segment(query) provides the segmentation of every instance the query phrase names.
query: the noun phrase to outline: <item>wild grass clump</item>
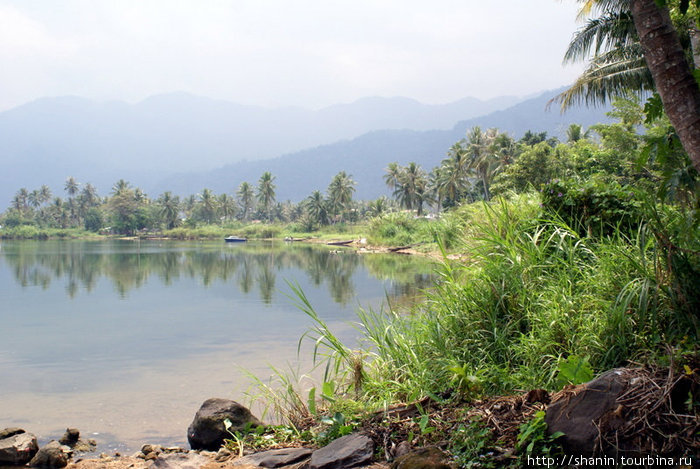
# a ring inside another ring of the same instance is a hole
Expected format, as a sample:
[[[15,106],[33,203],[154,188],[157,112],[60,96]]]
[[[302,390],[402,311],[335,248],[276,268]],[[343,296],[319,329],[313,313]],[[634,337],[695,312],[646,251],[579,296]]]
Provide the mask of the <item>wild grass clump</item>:
[[[368,240],[372,245],[399,246],[437,243],[441,243],[446,249],[450,249],[458,245],[461,239],[464,222],[462,215],[458,213],[444,213],[437,219],[418,217],[409,212],[394,212],[373,218],[370,222]]]
[[[249,224],[235,231],[235,234],[251,239],[267,239],[279,237],[282,230],[282,226],[271,224]]]

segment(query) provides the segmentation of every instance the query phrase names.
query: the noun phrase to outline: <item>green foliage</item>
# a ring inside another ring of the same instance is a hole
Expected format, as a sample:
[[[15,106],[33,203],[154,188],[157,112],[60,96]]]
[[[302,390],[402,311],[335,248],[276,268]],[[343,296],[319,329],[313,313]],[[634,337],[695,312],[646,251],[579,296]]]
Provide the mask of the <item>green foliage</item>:
[[[642,200],[638,190],[632,187],[623,187],[616,183],[603,183],[594,179],[581,183],[573,181],[564,181],[556,179],[542,187],[542,203],[544,208],[562,218],[565,223],[576,229],[580,235],[608,235],[620,229],[627,233],[636,230],[642,218]]]
[[[452,383],[461,397],[468,400],[472,399],[478,396],[483,384],[478,372],[473,374],[466,363],[465,365],[456,365],[449,367],[449,371],[453,373]]]
[[[321,423],[327,427],[320,433],[318,435],[316,439],[317,443],[321,446],[327,445],[330,441],[351,434],[356,427],[356,423],[346,421],[346,417],[342,412],[337,412],[331,416],[322,418]]]
[[[456,429],[452,434],[450,440],[450,451],[455,457],[455,461],[459,467],[468,468],[484,468],[482,469],[502,467],[504,463],[494,461],[491,452],[494,441],[492,431],[489,427],[478,421],[473,421],[466,424],[459,424]]]
[[[103,215],[101,211],[97,208],[93,208],[89,209],[85,216],[84,221],[84,226],[87,231],[98,232],[103,226]]]
[[[282,425],[262,425],[256,426],[249,423],[243,430],[234,432],[230,430],[232,424],[229,419],[224,419],[225,430],[230,433],[232,438],[225,441],[225,446],[229,449],[235,452],[239,456],[244,456],[246,448],[255,451],[262,451],[269,448],[275,448],[291,442],[311,443],[313,437],[311,433],[307,431],[301,432],[292,426]]]
[[[503,392],[530,387],[558,387],[562,380],[577,382],[589,379],[592,368],[602,370],[621,365],[653,350],[663,351],[664,343],[674,343],[687,334],[697,338],[698,329],[689,310],[683,317],[680,297],[687,306],[699,296],[690,289],[691,273],[682,287],[664,270],[668,257],[661,256],[657,239],[647,229],[625,232],[615,227],[607,237],[590,238],[570,228],[566,223],[543,215],[536,196],[532,194],[462,207],[451,215],[462,219],[465,239],[469,240],[466,263],[443,262],[436,285],[426,293],[427,303],[407,315],[371,310],[358,312],[365,345],[364,377],[361,398],[374,403],[416,399],[420,395],[435,395],[451,387],[468,399],[484,393]],[[351,369],[351,357],[357,355],[337,340],[325,324],[315,318],[315,353],[332,361],[328,369],[343,383]],[[314,311],[310,304],[303,303],[304,311]],[[664,214],[665,226],[674,226]],[[588,357],[578,361],[573,357]]]
[[[495,178],[492,190],[494,194],[502,194],[510,190],[522,192],[531,187],[538,189],[544,184],[554,179],[564,177],[572,164],[571,159],[571,153],[569,147],[565,145],[558,145],[554,148],[543,141],[523,151],[514,162]]]
[[[593,379],[594,374],[587,357],[581,357],[574,355],[572,355],[565,359],[560,359],[557,367],[558,371],[557,377],[558,387],[562,388],[567,385],[580,385]]]
[[[524,464],[528,456],[552,457],[562,454],[562,449],[555,441],[564,434],[558,431],[550,436],[547,432],[547,425],[545,421],[545,411],[538,411],[532,420],[521,425],[519,434],[517,438],[516,450],[521,454],[521,460]]]
[[[404,212],[388,213],[380,217],[373,218],[370,222],[368,239],[371,244],[395,246],[407,245],[422,242],[431,242],[433,238],[430,228],[431,221],[423,218],[416,218],[413,214]]]

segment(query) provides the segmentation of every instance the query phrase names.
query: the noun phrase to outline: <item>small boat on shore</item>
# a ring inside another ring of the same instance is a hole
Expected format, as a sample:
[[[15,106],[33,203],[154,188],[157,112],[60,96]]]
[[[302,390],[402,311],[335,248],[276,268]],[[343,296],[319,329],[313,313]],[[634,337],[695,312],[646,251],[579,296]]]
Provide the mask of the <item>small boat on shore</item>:
[[[248,238],[244,238],[235,236],[229,236],[225,238],[225,242],[229,243],[240,242],[246,242]]]
[[[330,246],[344,246],[349,244],[353,242],[353,240],[347,240],[345,241],[339,241],[327,242],[326,244]]]

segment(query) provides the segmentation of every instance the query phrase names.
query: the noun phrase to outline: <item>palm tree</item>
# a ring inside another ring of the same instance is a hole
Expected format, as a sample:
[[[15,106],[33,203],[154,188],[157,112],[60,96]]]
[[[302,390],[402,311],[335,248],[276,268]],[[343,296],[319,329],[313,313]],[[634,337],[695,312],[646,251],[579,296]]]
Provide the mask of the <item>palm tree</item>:
[[[367,208],[368,213],[372,216],[379,216],[388,211],[389,207],[389,203],[387,198],[384,196],[379,197],[379,198],[369,202]]]
[[[236,194],[237,195],[238,203],[242,211],[241,219],[247,220],[250,213],[253,208],[253,202],[254,194],[253,190],[251,186],[248,182],[242,182],[239,187]]]
[[[67,227],[68,219],[67,212],[64,205],[63,200],[59,197],[55,197],[52,204],[49,208],[51,217],[53,220],[54,225],[63,228]]]
[[[636,29],[644,54],[645,60],[651,74],[667,115],[696,170],[700,172],[700,89],[692,73],[677,32],[673,26],[667,6],[659,7],[657,0],[631,0],[630,8]],[[689,2],[685,2],[686,9]]]
[[[119,179],[112,187],[112,194],[116,196],[124,194],[127,191],[131,189],[130,184],[131,183],[129,183],[123,179]]]
[[[344,212],[349,209],[355,189],[356,182],[352,180],[351,176],[348,176],[344,170],[335,175],[328,188],[328,199],[331,211],[335,214],[340,214],[340,218],[342,222]]]
[[[328,203],[324,198],[320,191],[316,190],[310,196],[305,199],[304,204],[307,212],[313,221],[321,225],[326,225],[329,221]]]
[[[213,222],[216,217],[217,207],[217,203],[216,198],[211,190],[205,187],[199,197],[199,205],[202,219],[209,224],[213,223]]]
[[[267,214],[268,221],[271,221],[271,214],[270,210],[275,200],[275,187],[274,183],[275,177],[268,171],[263,173],[258,182],[257,193],[257,198],[263,212]]]
[[[387,186],[392,190],[396,190],[398,186],[399,177],[401,170],[401,168],[396,161],[388,164],[388,166],[385,171],[386,173],[383,178]]]
[[[589,19],[581,29],[576,32],[565,53],[564,62],[571,63],[589,60],[588,66],[572,87],[557,96],[554,100],[561,102],[562,110],[579,103],[594,105],[605,103],[615,97],[624,95],[632,91],[643,97],[645,93],[654,89],[653,79],[646,65],[629,9],[629,0],[585,0],[578,17],[583,17],[594,11],[601,13],[598,17]]]
[[[12,207],[17,211],[21,213],[25,213],[28,207],[28,202],[29,194],[27,188],[20,188],[13,198],[12,203]]]
[[[75,178],[71,176],[67,178],[66,183],[65,181],[64,189],[70,198],[74,197],[76,193],[77,193],[79,189],[79,185]]]
[[[458,202],[464,192],[469,188],[470,184],[468,173],[469,159],[465,141],[463,140],[452,145],[447,153],[447,158],[442,161],[439,169],[434,172],[432,184],[433,191],[441,201],[445,199],[450,206]]]
[[[481,181],[485,200],[490,200],[490,195],[489,186],[494,173],[494,168],[497,164],[497,159],[492,151],[492,145],[495,140],[498,133],[497,129],[490,129],[484,134],[477,125],[468,132],[468,142],[467,147],[470,158],[468,169],[474,173]]]
[[[654,0],[579,0],[584,5],[580,14],[587,14],[594,10],[601,13],[600,17],[590,21],[574,38],[565,57],[566,60],[584,60],[593,49],[594,54],[587,69],[572,88],[555,98],[565,108],[575,102],[597,104],[611,97],[632,91],[642,95],[647,91],[657,91],[668,117],[676,132],[695,169],[700,171],[700,91],[691,71],[700,64],[690,64],[686,59],[686,52],[681,44],[679,32],[673,26],[666,1]],[[689,46],[694,59],[698,52],[692,50],[693,44],[697,44],[697,26],[693,24],[682,31],[683,35],[690,34]],[[678,10],[683,16],[687,13],[690,1],[680,2]]]
[[[401,169],[398,179],[398,188],[393,192],[400,205],[410,210],[416,209],[419,216],[422,215],[423,204],[429,200],[428,181],[427,175],[423,169],[414,162],[410,162],[406,167]]]
[[[73,223],[76,223],[76,209],[77,207],[74,198],[75,194],[77,194],[79,189],[79,185],[75,178],[71,176],[67,178],[66,183],[65,181],[64,189],[68,195],[68,199],[67,202],[70,215],[70,218]]]
[[[171,229],[178,225],[177,224],[179,219],[179,197],[175,196],[168,190],[159,197],[156,203],[160,207],[159,211],[160,215],[165,222],[167,229]]]
[[[192,218],[194,212],[197,205],[197,197],[193,194],[191,194],[185,198],[182,203],[182,207],[185,214],[188,219]]]
[[[218,198],[218,204],[220,211],[220,213],[224,221],[227,221],[235,216],[236,212],[236,202],[232,197],[225,193],[222,193]]]
[[[40,198],[40,194],[39,190],[32,190],[28,195],[28,196],[27,200],[29,205],[35,209],[39,207],[41,204]]]
[[[42,185],[39,190],[40,201],[41,205],[51,200],[51,192],[48,186],[46,185]]]

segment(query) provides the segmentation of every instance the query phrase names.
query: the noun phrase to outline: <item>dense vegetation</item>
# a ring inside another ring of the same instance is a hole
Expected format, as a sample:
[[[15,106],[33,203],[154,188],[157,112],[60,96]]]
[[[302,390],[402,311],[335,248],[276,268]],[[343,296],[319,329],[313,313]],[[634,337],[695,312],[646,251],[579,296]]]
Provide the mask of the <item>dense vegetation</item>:
[[[395,199],[355,202],[353,178],[341,170],[331,181],[325,194],[316,189],[301,203],[275,201],[275,176],[264,172],[256,186],[243,182],[234,196],[204,190],[183,200],[167,192],[152,200],[123,180],[116,183],[109,197],[99,198],[89,184],[80,189],[71,177],[66,183],[67,200],[51,198],[46,188],[19,191],[3,218],[3,236],[23,236],[22,230],[83,227],[88,230],[132,234],[142,230],[163,230],[175,237],[188,237],[185,229],[253,229],[279,235],[279,223],[292,223],[299,232],[366,221],[368,236],[373,243],[398,245],[434,242],[458,261],[444,258],[436,285],[426,293],[426,302],[407,315],[391,311],[359,311],[363,346],[357,351],[340,342],[318,316],[301,291],[296,290],[299,307],[317,322],[308,335],[314,342],[318,358],[325,358],[326,372],[319,386],[303,389],[289,375],[279,374],[280,386],[258,383],[295,433],[312,425],[323,442],[352,430],[368,412],[428,396],[435,401],[465,403],[484,396],[538,387],[554,390],[583,378],[562,372],[573,363],[590,374],[633,362],[686,365],[691,375],[697,362],[700,327],[700,177],[666,113],[669,102],[656,92],[626,1],[583,2],[599,7],[599,14],[575,37],[567,57],[574,59],[596,52],[590,68],[561,100],[567,105],[578,99],[587,102],[613,100],[613,124],[599,124],[587,129],[572,124],[565,143],[531,131],[518,140],[495,129],[472,128],[429,173],[414,162],[390,164],[383,176]],[[471,464],[499,443],[489,440],[490,430],[477,424],[446,422],[424,412],[406,437],[422,444],[449,436],[451,452],[464,464]],[[686,2],[669,2],[677,29],[697,25],[697,11]],[[698,415],[697,395],[690,396],[686,411]],[[263,221],[255,229],[243,226],[251,220]],[[236,435],[237,442],[250,441],[246,435]]]

